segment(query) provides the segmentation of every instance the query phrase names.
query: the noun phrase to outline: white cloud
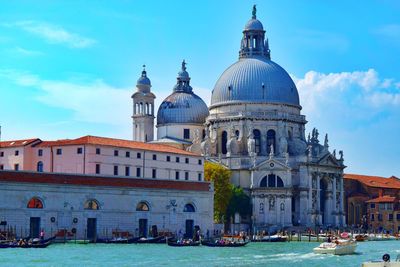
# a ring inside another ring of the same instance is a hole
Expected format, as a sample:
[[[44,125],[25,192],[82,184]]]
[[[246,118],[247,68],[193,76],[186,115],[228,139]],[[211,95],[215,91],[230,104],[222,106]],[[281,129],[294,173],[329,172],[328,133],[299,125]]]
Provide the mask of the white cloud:
[[[11,51],[14,52],[23,56],[39,56],[44,54],[43,52],[34,50],[31,50],[23,48],[16,46],[18,47],[16,47]]]
[[[69,32],[65,29],[60,26],[42,22],[34,21],[19,21],[12,24],[5,24],[5,26],[14,26],[19,28],[34,35],[43,39],[52,44],[64,44],[72,48],[83,48],[90,47],[97,42],[93,39],[81,36],[75,33]]]
[[[378,74],[373,68],[366,71],[343,72],[326,74],[314,71],[310,71],[305,74],[303,78],[293,77],[299,91],[302,106],[306,112],[312,112],[316,111],[320,108],[320,104],[326,101],[331,103],[340,104],[344,103],[349,104],[354,104],[356,100],[358,104],[363,103],[369,104],[375,107],[389,104],[394,105],[399,105],[400,92],[392,89],[398,84],[392,79],[381,79]]]

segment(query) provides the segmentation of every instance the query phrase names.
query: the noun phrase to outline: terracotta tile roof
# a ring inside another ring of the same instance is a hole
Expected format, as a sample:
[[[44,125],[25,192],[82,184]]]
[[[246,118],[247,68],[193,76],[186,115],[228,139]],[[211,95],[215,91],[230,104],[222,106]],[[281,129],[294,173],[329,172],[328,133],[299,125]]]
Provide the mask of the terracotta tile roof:
[[[391,196],[386,195],[384,196],[379,197],[366,201],[368,203],[392,203],[394,202],[396,198]]]
[[[376,176],[372,176],[353,174],[344,174],[344,179],[356,180],[366,185],[366,186],[380,188],[385,188],[400,189],[400,179],[394,176],[388,178]]]
[[[39,140],[39,141],[41,140],[37,138],[33,138],[31,139],[14,140],[8,141],[4,141],[0,142],[0,148],[18,147],[22,146],[26,146],[33,143],[34,142]]]
[[[100,177],[85,175],[62,174],[14,171],[0,171],[0,182],[32,183],[37,184],[52,184],[71,185],[94,186],[116,187],[135,188],[167,189],[185,191],[210,191],[210,183],[208,182],[185,181],[163,180],[148,179],[130,178]]]
[[[86,136],[75,139],[66,139],[54,141],[44,141],[37,146],[42,147],[57,146],[78,145],[86,145],[84,144],[93,145],[98,145],[118,147],[135,149],[162,152],[166,153],[181,154],[193,156],[201,156],[191,152],[167,145],[139,142],[127,140],[111,138],[92,136]]]

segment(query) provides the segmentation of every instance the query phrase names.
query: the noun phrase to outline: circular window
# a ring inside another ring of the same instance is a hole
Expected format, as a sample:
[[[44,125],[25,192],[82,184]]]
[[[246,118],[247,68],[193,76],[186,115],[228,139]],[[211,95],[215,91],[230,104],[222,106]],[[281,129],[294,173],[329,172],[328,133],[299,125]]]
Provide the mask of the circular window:
[[[272,163],[269,164],[270,168],[274,168],[274,163],[270,162]]]
[[[74,218],[73,221],[73,223],[77,223],[78,222],[78,218]]]
[[[73,234],[76,234],[77,230],[76,228],[72,228],[71,231]]]
[[[51,219],[50,219],[53,224],[56,220],[55,217],[51,217]]]

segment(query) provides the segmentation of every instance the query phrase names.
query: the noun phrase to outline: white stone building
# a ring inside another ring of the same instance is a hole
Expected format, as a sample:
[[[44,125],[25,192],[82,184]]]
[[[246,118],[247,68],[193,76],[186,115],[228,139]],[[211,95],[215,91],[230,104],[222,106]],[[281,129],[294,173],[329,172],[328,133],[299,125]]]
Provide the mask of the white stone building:
[[[178,77],[178,83],[173,94],[162,103],[157,114],[158,142],[184,147],[193,152],[200,152],[207,160],[223,164],[232,171],[232,182],[246,190],[252,199],[253,211],[252,218],[242,218],[259,228],[290,226],[294,225],[307,226],[319,225],[328,226],[341,226],[345,224],[343,202],[343,151],[339,152],[339,157],[329,150],[328,135],[320,145],[318,130],[314,129],[307,140],[305,134],[306,118],[301,113],[301,107],[297,88],[290,76],[281,66],[271,60],[271,54],[262,23],[256,17],[256,10],[254,6],[252,18],[245,25],[239,51],[239,60],[226,69],[216,83],[212,93],[209,114],[204,107],[204,102],[200,100],[192,101],[193,95],[184,63]],[[191,96],[190,100],[180,98],[180,93]],[[196,132],[193,136],[185,133],[190,133]]]

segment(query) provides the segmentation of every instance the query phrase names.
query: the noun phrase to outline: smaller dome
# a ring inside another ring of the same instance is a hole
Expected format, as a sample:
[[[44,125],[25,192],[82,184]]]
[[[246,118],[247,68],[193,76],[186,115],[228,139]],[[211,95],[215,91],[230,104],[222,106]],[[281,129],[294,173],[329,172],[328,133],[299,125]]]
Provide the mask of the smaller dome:
[[[178,74],[178,78],[183,79],[189,79],[189,75],[187,71],[185,69],[184,71],[180,71]]]
[[[140,77],[137,81],[137,85],[145,85],[150,86],[151,84],[151,82],[149,78],[145,76]]]
[[[256,30],[261,31],[263,30],[263,26],[261,22],[257,19],[256,19],[253,18],[249,20],[246,24],[244,29],[245,31],[250,30]]]

